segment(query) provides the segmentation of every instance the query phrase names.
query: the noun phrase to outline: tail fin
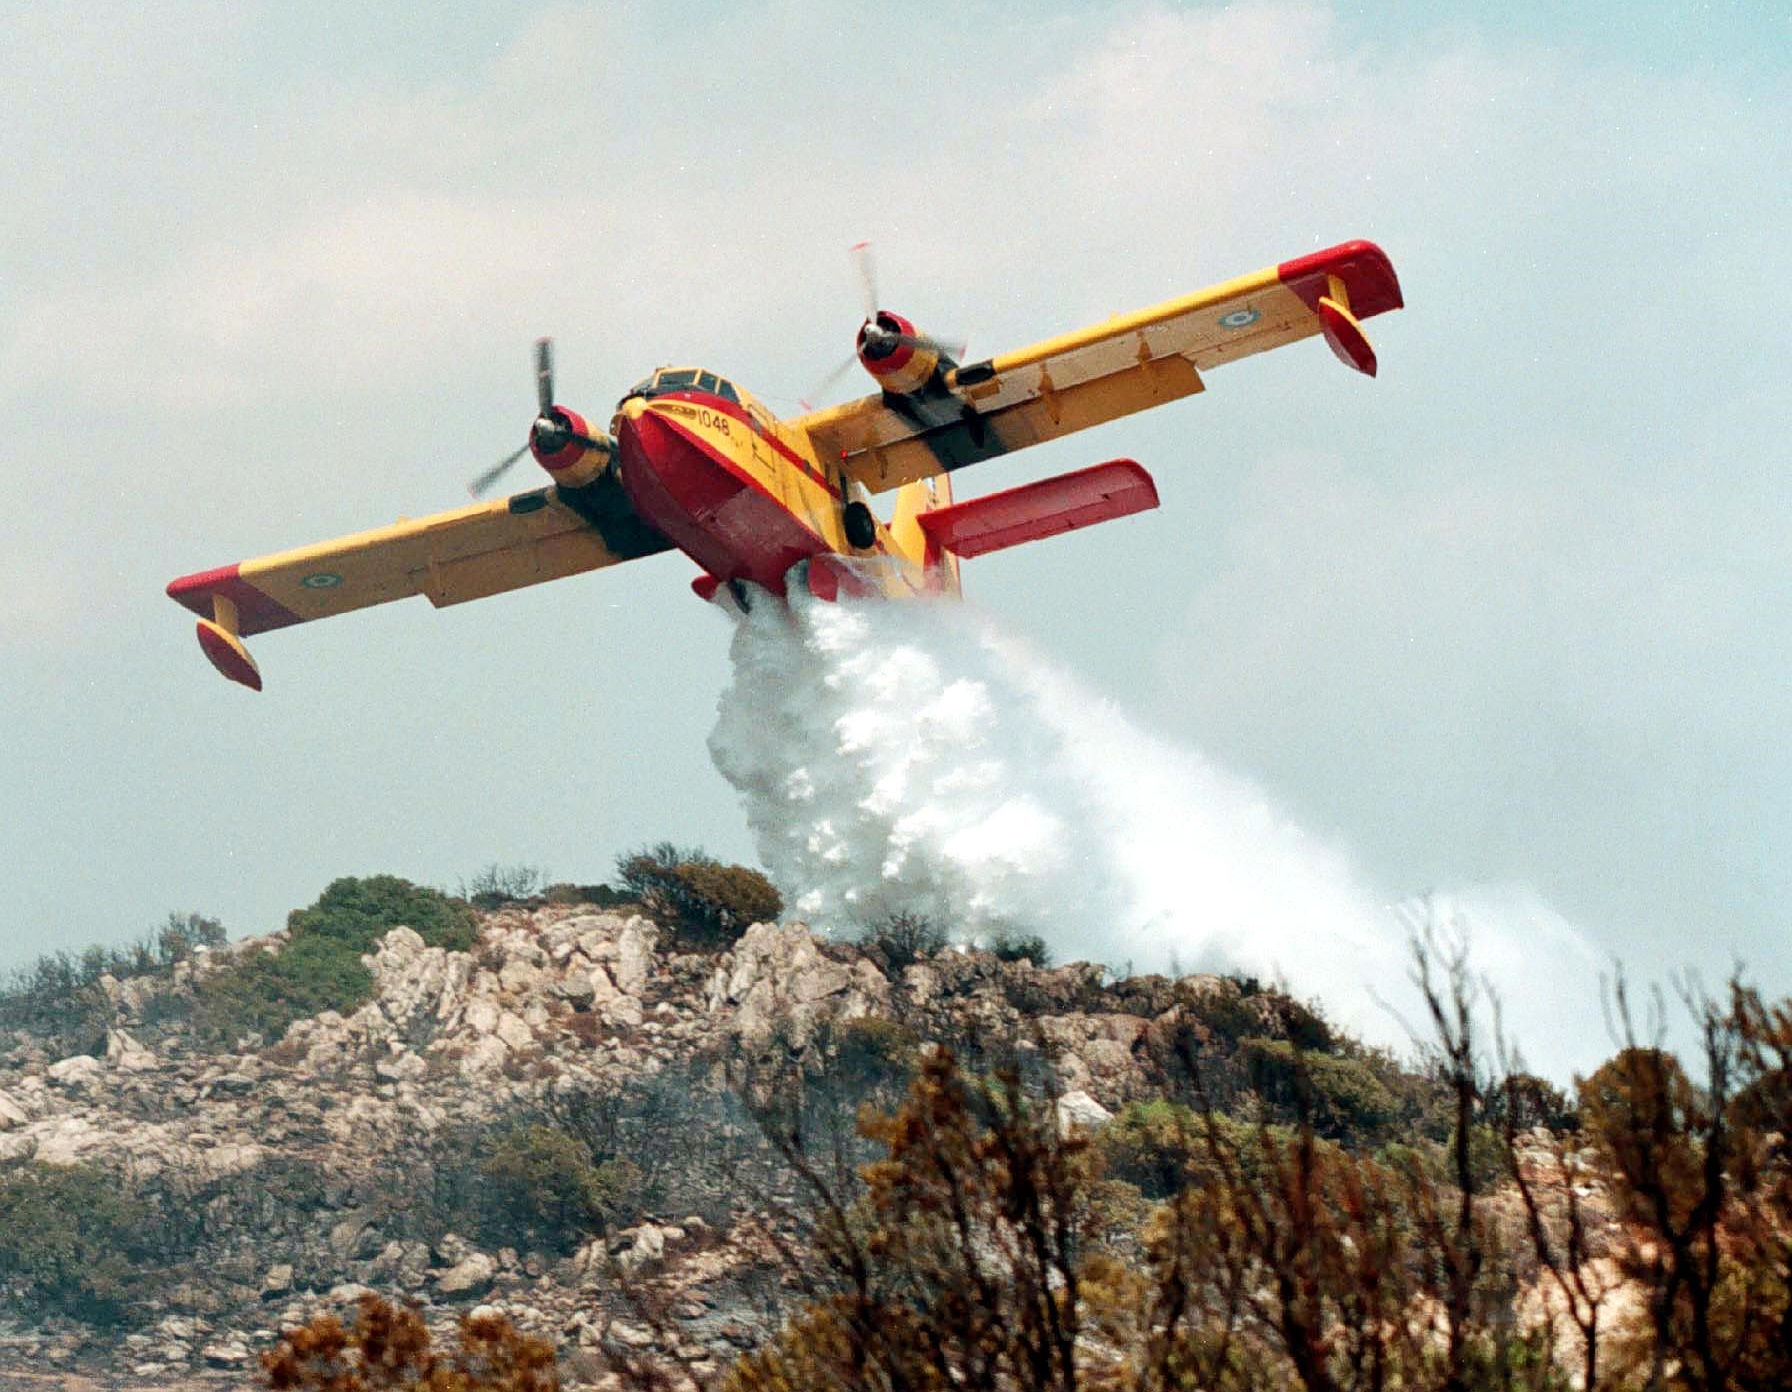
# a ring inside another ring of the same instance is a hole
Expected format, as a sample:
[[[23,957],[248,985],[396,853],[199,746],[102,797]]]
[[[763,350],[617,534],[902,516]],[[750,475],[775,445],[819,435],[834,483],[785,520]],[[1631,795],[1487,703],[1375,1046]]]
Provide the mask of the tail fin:
[[[921,519],[926,513],[951,506],[953,497],[950,475],[940,474],[904,485],[897,490],[895,508],[888,530],[891,542],[900,555],[921,569],[931,587],[945,594],[955,596],[961,591],[958,559],[935,543],[922,526]]]

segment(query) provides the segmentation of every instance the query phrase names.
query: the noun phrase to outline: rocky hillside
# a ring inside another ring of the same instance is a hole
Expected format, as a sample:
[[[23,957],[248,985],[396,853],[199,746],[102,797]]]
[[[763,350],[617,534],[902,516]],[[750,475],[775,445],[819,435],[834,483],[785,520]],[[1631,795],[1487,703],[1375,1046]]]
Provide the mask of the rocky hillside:
[[[1035,966],[1041,944],[1009,939],[984,952],[944,948],[928,924],[893,920],[856,945],[717,909],[771,893],[751,872],[673,856],[633,863],[667,887],[651,921],[631,907],[533,900],[484,911],[388,877],[336,883],[278,934],[228,945],[217,925],[187,917],[133,949],[44,962],[0,993],[0,1387],[151,1388],[258,1385],[257,1358],[290,1331],[379,1295],[415,1306],[443,1344],[466,1315],[490,1311],[555,1348],[565,1386],[619,1387],[630,1363],[700,1387],[741,1369],[739,1388],[861,1384],[826,1361],[893,1369],[927,1348],[1019,1359],[1038,1349],[1004,1280],[952,1284],[998,1249],[1011,1276],[1049,1246],[1013,1223],[1044,1192],[1077,1229],[1030,1278],[1034,1291],[1082,1289],[1081,1332],[1063,1342],[1062,1386],[1115,1377],[1144,1357],[1205,1358],[1206,1331],[1167,1343],[1161,1310],[1249,1291],[1232,1382],[1244,1392],[1297,1385],[1302,1351],[1325,1345],[1359,1361],[1324,1384],[1367,1387],[1399,1365],[1422,1387],[1458,1385],[1472,1360],[1549,1371],[1541,1386],[1639,1387],[1664,1366],[1700,1372],[1672,1386],[1784,1386],[1792,1191],[1792,1010],[1744,989],[1703,1007],[1704,1086],[1659,1048],[1627,1047],[1568,1098],[1541,1078],[1486,1076],[1484,1050],[1463,1031],[1461,963],[1442,962],[1439,1044],[1418,1067],[1343,1038],[1316,1008],[1244,978],[1113,978],[1099,966]],[[864,1268],[867,1215],[893,1265],[873,1271],[875,1318],[817,1339],[785,1325],[800,1301]],[[935,1225],[959,1203],[982,1205],[955,1251]],[[862,1205],[835,1223],[816,1186]],[[927,1325],[955,1310],[983,1332]]]
[[[372,998],[348,1015],[327,1011],[293,1022],[281,1038],[202,1048],[181,1025],[181,1004],[217,975],[286,945],[282,933],[196,954],[165,973],[99,979],[110,1013],[103,1049],[59,1058],[23,1030],[0,1053],[0,1179],[13,1182],[12,1215],[62,1198],[67,1176],[95,1176],[124,1203],[125,1261],[84,1289],[80,1275],[45,1265],[11,1281],[0,1366],[16,1374],[56,1367],[159,1387],[237,1378],[281,1330],[375,1290],[418,1301],[438,1324],[483,1304],[572,1350],[651,1346],[701,1374],[763,1339],[782,1309],[779,1238],[795,1235],[796,1188],[742,1097],[783,1069],[810,1079],[807,1125],[849,1134],[853,1106],[898,1082],[903,1059],[920,1040],[1009,1041],[1053,1053],[1065,1114],[1094,1125],[1131,1100],[1157,1096],[1179,1034],[1195,1026],[1191,1001],[1239,997],[1237,983],[1152,978],[1105,986],[1098,967],[1041,968],[952,950],[888,971],[871,951],[822,941],[801,926],[755,925],[726,952],[678,952],[645,917],[568,905],[490,912],[468,951],[431,947],[408,926],[388,930],[370,955]],[[622,1178],[607,1197],[552,1214],[552,1138],[571,1135]],[[651,1332],[618,1276],[635,1273],[672,1318]],[[574,1380],[601,1372],[597,1355],[568,1366]]]

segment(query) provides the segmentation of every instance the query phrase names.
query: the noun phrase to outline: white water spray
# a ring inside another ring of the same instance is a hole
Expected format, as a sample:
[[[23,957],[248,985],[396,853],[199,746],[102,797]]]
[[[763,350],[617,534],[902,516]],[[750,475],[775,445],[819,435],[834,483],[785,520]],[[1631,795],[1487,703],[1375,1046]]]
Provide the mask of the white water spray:
[[[1253,785],[1140,730],[1114,707],[959,603],[820,604],[793,586],[790,606],[762,600],[739,620],[731,651],[734,669],[709,746],[717,767],[741,793],[761,858],[797,918],[841,935],[896,911],[922,913],[970,940],[1006,927],[1043,936],[1060,961],[1087,959],[1144,971],[1242,971],[1282,981],[1367,1038],[1400,1046],[1423,1020],[1409,976],[1413,906],[1366,883],[1343,852],[1296,827]],[[1475,967],[1490,979],[1532,1064],[1558,1073],[1595,1061],[1609,1049],[1596,1023],[1599,958],[1579,932],[1525,891],[1481,891],[1440,897],[1436,911],[1469,924]]]

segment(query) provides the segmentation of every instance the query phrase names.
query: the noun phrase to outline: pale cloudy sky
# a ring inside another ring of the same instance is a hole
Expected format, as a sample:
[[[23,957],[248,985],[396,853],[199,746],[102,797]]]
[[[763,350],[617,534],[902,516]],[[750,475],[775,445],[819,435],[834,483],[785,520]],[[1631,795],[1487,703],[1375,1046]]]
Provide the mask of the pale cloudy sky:
[[[439,614],[417,601],[259,640],[260,699],[215,677],[162,586],[176,574],[458,503],[464,481],[527,429],[531,338],[557,336],[563,399],[600,418],[627,384],[660,361],[703,361],[790,409],[848,348],[859,304],[844,248],[873,237],[887,303],[991,353],[1357,235],[1380,241],[1399,269],[1410,308],[1372,322],[1384,374],[1368,384],[1311,344],[1213,373],[1206,397],[961,475],[971,492],[1126,453],[1155,470],[1162,511],[967,567],[973,599],[1154,731],[1251,780],[1393,894],[1480,883],[1526,886],[1645,976],[1747,962],[1772,990],[1791,990],[1792,477],[1784,443],[1792,365],[1782,265],[1792,182],[1792,22],[1784,5],[1064,4],[843,5],[168,4],[36,4],[0,9],[0,823],[7,906],[0,967],[52,947],[128,938],[174,907],[219,914],[235,932],[266,931],[336,875],[387,870],[449,886],[494,859],[596,880],[624,848],[667,837],[750,858],[743,815],[704,751],[727,670],[727,626],[688,593],[691,564],[675,555]]]

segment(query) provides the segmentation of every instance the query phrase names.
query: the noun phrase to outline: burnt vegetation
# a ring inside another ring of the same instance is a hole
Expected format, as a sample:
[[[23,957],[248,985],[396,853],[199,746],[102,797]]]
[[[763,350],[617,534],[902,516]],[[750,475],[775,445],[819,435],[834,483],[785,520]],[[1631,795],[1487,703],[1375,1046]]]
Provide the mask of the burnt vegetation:
[[[556,1004],[572,1049],[632,1048],[631,1068],[563,1078],[542,1051],[516,1055],[503,1103],[400,1136],[379,1170],[345,1176],[329,1151],[329,1098],[292,1095],[283,1118],[291,1149],[239,1173],[0,1158],[0,1308],[8,1317],[125,1332],[190,1297],[222,1259],[253,1283],[268,1261],[243,1257],[250,1239],[290,1256],[292,1286],[328,1290],[348,1260],[390,1274],[445,1269],[466,1251],[507,1252],[513,1269],[622,1302],[643,1337],[557,1346],[486,1314],[432,1334],[421,1310],[377,1297],[287,1331],[262,1359],[265,1381],[283,1388],[543,1388],[614,1374],[623,1386],[708,1385],[740,1392],[1075,1388],[1220,1392],[1521,1389],[1767,1390],[1792,1386],[1792,1008],[1738,981],[1674,1004],[1696,1047],[1677,1056],[1619,986],[1609,999],[1620,1044],[1608,1062],[1567,1089],[1524,1069],[1507,1041],[1486,1034],[1466,956],[1448,936],[1420,940],[1412,967],[1430,1008],[1422,1046],[1406,1057],[1361,1045],[1312,1004],[1250,977],[1119,975],[1081,964],[1050,970],[1044,944],[1015,931],[964,951],[928,919],[896,916],[815,950],[821,971],[890,983],[884,1006],[779,1017],[767,1039],[671,1050],[655,1030],[724,990],[741,933],[782,906],[758,872],[665,843],[621,858],[613,886],[555,883],[531,867],[488,867],[453,896],[388,876],[337,881],[253,951],[231,947],[215,920],[178,914],[128,946],[45,957],[0,985],[0,1052],[40,1077],[55,1059],[120,1050],[119,1013],[128,1002],[134,1040],[176,1056],[283,1060],[280,1039],[293,1021],[370,1000],[369,954],[395,925],[498,973],[488,948],[539,910],[624,905],[659,925],[655,982],[627,1017]],[[687,1252],[757,1234],[726,1280],[742,1316],[701,1315],[633,1234],[670,1216],[688,1229]],[[1126,1088],[1103,1110],[1076,1086],[1097,1057],[1124,1060]],[[665,1353],[727,1324],[727,1351],[674,1373]]]
[[[783,1132],[785,1154],[808,1188],[809,1240],[789,1255],[805,1297],[773,1341],[734,1366],[724,1385],[739,1392],[913,1388],[1314,1389],[1765,1389],[1792,1386],[1792,1165],[1788,1156],[1792,1010],[1734,982],[1724,1000],[1688,999],[1700,1036],[1699,1084],[1667,1050],[1630,1042],[1569,1097],[1533,1074],[1489,1066],[1498,1042],[1478,1037],[1465,961],[1427,948],[1417,957],[1434,1028],[1421,1072],[1400,1078],[1294,1003],[1242,989],[1178,1042],[1184,1097],[1133,1104],[1096,1133],[1058,1124],[1051,1086],[1029,1087],[1016,1067],[974,1070],[945,1048],[922,1053],[907,1092],[890,1111],[866,1110],[857,1132],[876,1152],[843,1187],[794,1130]],[[1277,1015],[1291,1039],[1254,1034]]]

